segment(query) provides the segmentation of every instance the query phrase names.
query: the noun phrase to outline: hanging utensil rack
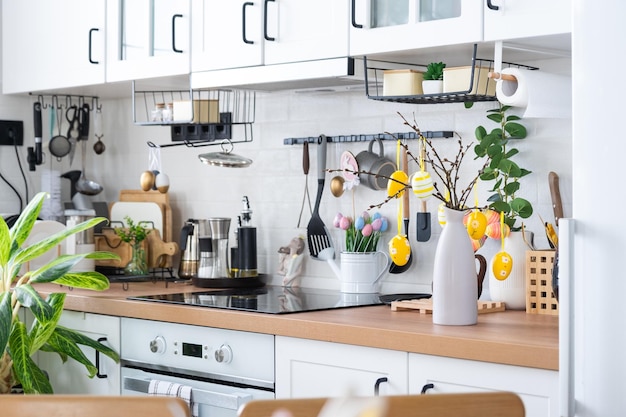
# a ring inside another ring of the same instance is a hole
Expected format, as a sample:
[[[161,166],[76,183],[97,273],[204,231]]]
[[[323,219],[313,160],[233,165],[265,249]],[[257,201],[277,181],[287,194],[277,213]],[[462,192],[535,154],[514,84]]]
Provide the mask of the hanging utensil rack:
[[[101,109],[101,105],[98,96],[79,95],[69,94],[37,94],[29,93],[30,96],[37,97],[37,101],[41,103],[43,109],[41,110],[51,108],[64,110],[76,104],[79,108],[85,103],[91,102],[91,109]]]
[[[326,136],[327,142],[332,143],[361,142],[368,142],[375,139],[388,140],[412,140],[419,139],[419,135],[415,132],[401,132],[399,133],[389,133],[367,134],[346,135]],[[300,145],[306,143],[317,143],[318,137],[303,137],[301,138],[287,138],[283,139],[283,145]],[[453,131],[423,131],[422,134],[426,139],[439,138],[448,138],[453,137],[454,133]]]
[[[430,104],[464,102],[497,101],[496,95],[487,93],[489,82],[484,82],[484,89],[477,89],[473,92],[475,86],[481,85],[481,77],[486,77],[485,73],[475,70],[479,68],[488,69],[489,73],[497,69],[495,65],[501,63],[490,59],[476,58],[478,44],[474,44],[470,66],[471,72],[468,80],[469,84],[466,90],[433,94],[395,96],[383,95],[383,72],[390,69],[412,69],[422,72],[426,71],[427,64],[414,64],[394,62],[388,62],[376,60],[376,67],[368,65],[367,57],[363,57],[366,95],[368,99],[380,101],[413,104]],[[537,67],[502,61],[500,69],[510,67],[537,70]],[[374,76],[374,81],[370,84],[370,75]],[[385,63],[389,65],[384,67]]]

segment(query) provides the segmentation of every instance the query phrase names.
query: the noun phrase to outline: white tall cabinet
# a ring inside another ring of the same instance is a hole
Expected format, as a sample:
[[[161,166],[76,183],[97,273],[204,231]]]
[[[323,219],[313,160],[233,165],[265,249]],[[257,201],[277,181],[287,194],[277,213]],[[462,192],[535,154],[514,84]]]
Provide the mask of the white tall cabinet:
[[[105,0],[57,0],[53,1],[41,0],[2,1],[2,18],[3,90],[4,94],[100,84],[105,83]]]

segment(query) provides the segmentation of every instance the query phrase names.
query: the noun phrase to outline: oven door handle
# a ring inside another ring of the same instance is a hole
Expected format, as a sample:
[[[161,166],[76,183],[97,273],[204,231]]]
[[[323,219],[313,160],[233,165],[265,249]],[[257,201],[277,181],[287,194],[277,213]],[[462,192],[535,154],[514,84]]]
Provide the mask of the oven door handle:
[[[192,399],[195,404],[203,404],[233,410],[238,410],[241,405],[251,400],[253,395],[241,393],[230,393],[232,394],[197,389],[192,387]],[[123,385],[124,389],[147,394],[149,390],[150,380],[127,377],[123,377]]]

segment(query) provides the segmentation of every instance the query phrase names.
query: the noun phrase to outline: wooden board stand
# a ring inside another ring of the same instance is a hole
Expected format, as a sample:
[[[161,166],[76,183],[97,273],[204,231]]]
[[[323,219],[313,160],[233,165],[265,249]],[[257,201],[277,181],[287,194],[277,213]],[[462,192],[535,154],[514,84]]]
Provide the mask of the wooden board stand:
[[[409,310],[417,310],[421,314],[432,314],[432,299],[417,299],[415,300],[392,301],[391,306],[392,311]],[[478,314],[505,311],[505,305],[503,302],[489,301],[477,301]]]

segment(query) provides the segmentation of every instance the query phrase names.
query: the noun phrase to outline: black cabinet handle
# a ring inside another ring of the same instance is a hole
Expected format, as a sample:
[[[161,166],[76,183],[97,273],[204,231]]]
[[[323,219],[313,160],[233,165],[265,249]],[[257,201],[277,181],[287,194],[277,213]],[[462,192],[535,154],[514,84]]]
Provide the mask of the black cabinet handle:
[[[426,394],[429,389],[433,389],[434,388],[434,384],[430,383],[428,384],[426,384],[422,387],[421,394]]]
[[[96,351],[95,362],[96,370],[97,368],[96,376],[101,379],[105,379],[108,378],[108,375],[100,373],[100,353],[97,349]],[[108,340],[107,339],[106,337],[102,337],[97,339],[97,341],[101,343]]]
[[[487,0],[487,7],[492,10],[499,10],[499,6],[493,4],[492,1],[493,0]]]
[[[88,45],[88,58],[90,63],[93,64],[99,64],[99,62],[92,59],[92,40],[93,32],[96,32],[100,30],[97,28],[92,28],[89,30]]]
[[[357,23],[356,20],[356,10],[355,12],[356,4],[356,0],[352,0],[351,5],[351,23],[354,28],[363,28],[363,25]]]
[[[172,50],[176,53],[183,53],[183,51],[176,48],[176,34],[175,36],[176,30],[175,32],[176,24],[176,20],[177,18],[181,18],[184,16],[181,14],[176,14],[172,16]]]
[[[264,36],[265,40],[270,41],[275,41],[275,37],[269,37],[268,34],[267,29],[268,29],[267,25],[268,17],[267,18],[268,3],[271,1],[276,1],[274,0],[265,0],[264,3],[264,29],[263,27],[264,32]]]
[[[246,9],[248,6],[252,6],[255,4],[251,2],[246,2],[243,4],[242,11],[242,38],[244,43],[249,44],[253,44],[254,42],[250,40],[247,39],[246,34]]]
[[[375,396],[379,396],[380,385],[385,382],[388,382],[388,378],[386,377],[381,377],[376,380],[374,388],[374,394]]]

